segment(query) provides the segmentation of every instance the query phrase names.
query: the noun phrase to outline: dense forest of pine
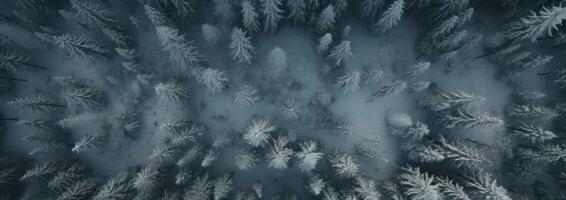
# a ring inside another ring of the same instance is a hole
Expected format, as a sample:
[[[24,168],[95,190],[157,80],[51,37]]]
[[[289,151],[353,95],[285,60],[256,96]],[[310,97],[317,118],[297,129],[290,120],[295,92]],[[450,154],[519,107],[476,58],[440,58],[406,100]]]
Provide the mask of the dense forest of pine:
[[[562,56],[566,51],[566,3],[562,0],[0,0],[0,200],[257,200],[262,199],[285,200],[311,199],[332,200],[549,200],[566,199],[566,70]]]

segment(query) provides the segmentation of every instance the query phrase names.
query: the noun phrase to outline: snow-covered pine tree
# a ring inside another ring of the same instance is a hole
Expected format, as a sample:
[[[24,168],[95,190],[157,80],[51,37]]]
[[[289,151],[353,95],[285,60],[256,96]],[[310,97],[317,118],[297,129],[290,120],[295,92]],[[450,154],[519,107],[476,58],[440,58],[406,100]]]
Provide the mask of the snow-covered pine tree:
[[[196,137],[197,136],[192,134],[200,131],[200,127],[196,126],[191,126],[189,121],[184,120],[180,119],[174,119],[170,120],[166,120],[159,122],[158,126],[159,130],[164,132],[170,135],[177,136],[185,135],[188,136]],[[184,132],[189,132],[186,134],[182,132]]]
[[[28,128],[35,130],[48,131],[52,131],[56,129],[56,124],[53,122],[45,118],[38,118],[36,119],[28,119],[18,120],[16,123],[16,125]]]
[[[363,0],[360,5],[361,14],[362,18],[364,18],[370,21],[374,21],[375,17],[377,17],[379,9],[383,7],[384,3],[384,0]]]
[[[461,12],[469,6],[469,0],[441,0],[437,2],[440,4],[437,11],[435,12],[434,21],[436,21],[447,18],[449,16],[460,13]]]
[[[99,104],[103,102],[105,97],[104,92],[100,90],[88,87],[82,87],[80,88],[73,88],[65,90],[61,95],[61,98],[69,105],[74,105],[84,107],[86,107]]]
[[[213,0],[215,6],[214,9],[214,15],[218,16],[222,21],[226,22],[230,22],[234,20],[236,15],[236,14],[233,7],[233,1],[231,0]]]
[[[73,7],[77,12],[77,16],[87,22],[89,26],[94,27],[100,29],[105,36],[115,42],[119,44],[124,46],[128,44],[131,39],[128,35],[126,35],[124,30],[119,23],[120,20],[108,11],[102,9],[97,5],[93,4],[91,1],[71,0],[70,1]]]
[[[60,104],[58,104],[53,100],[49,98],[42,96],[37,96],[33,97],[27,98],[22,98],[16,97],[12,100],[7,102],[8,105],[13,107],[18,110],[25,112],[48,112],[53,110],[57,108],[64,108],[67,106]]]
[[[167,143],[161,143],[163,144],[158,144],[154,146],[151,155],[149,156],[149,160],[154,163],[161,163],[167,161],[172,160],[175,155],[177,154],[178,150],[174,145]]]
[[[507,65],[511,66],[515,66],[522,65],[524,61],[532,57],[532,52],[524,50],[520,50],[522,51],[516,51],[511,53],[505,57],[504,57],[502,62]]]
[[[258,147],[263,146],[268,143],[268,141],[270,137],[269,133],[275,131],[276,127],[272,125],[271,124],[270,120],[266,118],[263,119],[253,120],[252,119],[252,124],[245,129],[245,132],[243,136],[244,140],[251,146],[254,147]]]
[[[46,11],[50,9],[49,8],[46,4],[47,2],[44,0],[10,0],[9,2],[15,6],[24,10],[31,13],[36,13],[34,12],[41,13]]]
[[[404,91],[407,87],[407,82],[400,80],[394,80],[383,84],[371,95],[374,96],[384,96],[395,95],[400,93]]]
[[[522,91],[517,94],[517,98],[518,96],[520,100],[524,102],[532,102],[546,97],[547,95],[543,93],[536,91],[524,90],[526,91]]]
[[[349,0],[333,0],[332,3],[335,12],[337,17],[340,17],[345,10],[346,12],[347,7],[349,6],[348,1]]]
[[[357,176],[355,180],[356,187],[354,189],[355,192],[358,197],[363,200],[379,200],[381,196],[381,195],[377,189],[376,186],[375,182],[372,180]]]
[[[327,200],[341,200],[339,193],[336,192],[335,189],[329,186],[327,186],[324,191],[323,194],[322,199]]]
[[[289,13],[287,18],[292,20],[294,24],[305,22],[306,17],[305,15],[305,11],[306,7],[305,0],[288,0],[286,6],[287,4],[287,9]]]
[[[45,141],[41,141],[40,146],[36,148],[31,150],[28,154],[31,155],[37,155],[42,156],[46,154],[52,154],[52,153],[64,150],[67,150],[67,148],[65,144],[63,142],[56,139],[52,139],[52,140]]]
[[[99,188],[97,193],[93,195],[92,200],[117,200],[129,197],[132,194],[133,190],[131,183],[131,179],[127,175],[125,172],[111,178],[104,184]]]
[[[422,74],[428,70],[430,69],[430,67],[431,63],[429,62],[421,61],[416,64],[412,66],[407,69],[406,68],[405,74],[409,76],[413,76]]]
[[[437,41],[449,35],[455,31],[457,29],[461,19],[458,15],[454,15],[444,20],[437,25],[436,25],[429,34],[431,38],[433,41]]]
[[[215,46],[222,38],[221,32],[219,30],[216,26],[206,23],[201,25],[201,32],[202,36],[206,42],[209,46]]]
[[[430,163],[443,161],[446,157],[443,154],[443,152],[438,150],[431,146],[427,145],[422,145],[417,147],[410,150],[408,156],[409,159],[413,161],[424,163]]]
[[[399,23],[404,12],[404,0],[396,0],[392,2],[392,3],[382,14],[380,18],[376,24],[377,30],[381,32],[384,32],[392,28],[398,24]]]
[[[18,71],[19,69],[32,68],[44,70],[47,70],[47,68],[42,66],[36,65],[31,63],[31,58],[29,57],[24,56],[13,51],[9,52],[4,52],[0,53],[0,69],[3,71]]]
[[[212,148],[217,149],[219,150],[224,148],[229,144],[232,142],[232,136],[231,132],[225,132],[227,133],[223,133],[217,136],[216,137],[212,143]]]
[[[497,37],[491,40],[495,40],[497,41],[491,42],[496,44],[490,44],[490,50],[491,48],[494,53],[490,56],[488,58],[497,62],[502,62],[508,59],[511,55],[515,54],[521,49],[522,45],[521,43],[514,44],[509,42],[505,43],[497,40],[502,40],[504,39]]]
[[[566,18],[566,8],[559,6],[555,6],[549,7],[545,6],[537,13],[533,12],[529,15],[520,19],[514,23],[512,23],[511,28],[509,34],[510,37],[520,39],[529,39],[533,42],[535,42],[543,37],[548,36],[552,37],[553,31],[558,31],[563,22]]]
[[[139,57],[139,53],[134,49],[132,48],[118,48],[118,47],[114,49],[118,55],[119,55],[124,58],[128,60],[134,60],[138,58]]]
[[[358,131],[352,124],[350,121],[346,120],[340,120],[337,125],[335,129],[338,134],[347,136],[356,134]]]
[[[408,139],[412,141],[420,141],[423,137],[427,136],[430,132],[429,128],[428,128],[427,124],[424,123],[419,121],[415,121],[414,123],[405,130],[398,133],[400,137],[402,137]]]
[[[236,60],[241,64],[250,65],[254,54],[255,54],[255,49],[252,44],[250,40],[251,40],[251,37],[246,36],[246,32],[243,31],[239,28],[235,27],[232,31],[231,37],[231,42],[229,46],[231,49],[231,53],[234,60]]]
[[[310,172],[316,168],[316,163],[317,165],[318,160],[320,160],[324,154],[320,152],[316,152],[317,148],[316,142],[312,141],[307,141],[309,142],[304,142],[300,144],[300,146],[301,150],[294,155],[298,158],[298,163],[297,163],[299,170],[306,173]]]
[[[277,46],[270,51],[270,52],[268,56],[267,63],[273,76],[278,78],[280,74],[288,67],[287,62],[287,54],[284,50]]]
[[[440,190],[440,185],[433,182],[435,177],[425,172],[421,172],[419,168],[405,167],[401,169],[403,174],[399,175],[400,184],[406,187],[404,194],[413,200],[442,200],[443,196]]]
[[[348,72],[345,74],[339,77],[335,86],[338,89],[343,89],[345,93],[358,90],[361,87],[359,86],[361,79],[361,73],[357,71],[352,71],[354,72]]]
[[[182,157],[178,160],[176,164],[178,167],[182,167],[186,166],[196,159],[201,153],[202,152],[202,148],[199,144],[195,144],[197,145],[194,145],[186,151]]]
[[[77,16],[84,19],[90,26],[102,29],[108,26],[115,25],[119,20],[115,17],[108,11],[102,9],[97,5],[90,3],[92,2],[77,0],[70,0],[72,6],[77,12]]]
[[[213,181],[213,199],[215,200],[219,200],[224,199],[228,197],[228,193],[233,189],[233,181],[230,175],[228,174],[223,174],[223,175],[217,178]]]
[[[360,144],[362,145],[358,145],[356,149],[356,153],[360,156],[365,160],[371,161],[373,162],[384,161],[388,162],[388,160],[384,158],[381,152],[375,145],[371,144]]]
[[[392,180],[386,180],[383,184],[382,188],[385,190],[385,194],[391,199],[398,200],[402,200],[406,198],[402,193],[399,184],[398,184]]]
[[[471,199],[468,194],[464,191],[464,187],[458,184],[447,178],[437,177],[436,176],[436,181],[439,185],[442,193],[447,197],[454,200],[471,200]]]
[[[369,69],[364,69],[363,73],[361,74],[366,75],[365,76],[361,78],[366,81],[364,82],[367,84],[373,84],[380,83],[383,79],[383,74],[384,74],[383,70]]]
[[[314,175],[310,175],[308,179],[308,184],[307,188],[308,188],[310,192],[316,196],[318,196],[326,186],[326,183],[323,178],[316,174],[312,174]]]
[[[553,56],[549,56],[537,55],[539,56],[531,57],[522,60],[516,64],[515,65],[515,71],[523,71],[527,69],[540,67],[552,61],[553,60]]]
[[[281,109],[281,113],[282,113],[284,119],[290,120],[294,120],[299,118],[300,110],[300,108],[298,104],[295,99],[290,98],[288,98],[283,101],[283,105]]]
[[[259,182],[257,182],[252,185],[252,189],[253,189],[256,196],[260,199],[262,198],[263,194],[263,185],[262,183],[258,181]]]
[[[526,123],[522,123],[517,127],[511,127],[507,128],[510,129],[512,134],[516,135],[520,137],[528,140],[533,143],[540,143],[544,142],[548,140],[551,140],[557,137],[557,135],[551,131],[547,130],[542,127],[534,125],[524,124]]]
[[[52,175],[56,172],[63,167],[64,167],[65,163],[58,160],[54,160],[56,161],[45,161],[38,163],[33,167],[29,169],[27,169],[24,173],[19,179],[20,181],[29,180],[33,179],[44,178],[47,176]]]
[[[320,53],[324,53],[329,49],[331,44],[332,44],[333,40],[332,34],[330,33],[326,33],[318,39],[317,51]]]
[[[497,180],[492,177],[492,175],[484,171],[480,171],[473,174],[466,183],[467,186],[472,189],[475,198],[483,199],[506,200],[510,200],[512,199],[509,195],[508,191],[503,187],[497,184]]]
[[[35,32],[36,35],[41,38],[46,38],[46,41],[55,45],[59,48],[64,50],[72,56],[77,57],[81,59],[86,59],[90,61],[94,61],[96,57],[105,56],[108,52],[108,50],[101,47],[91,41],[87,36],[83,35],[77,37],[66,33],[62,35],[58,36],[54,36]]]
[[[458,142],[454,143],[450,143],[443,137],[441,137],[438,142],[438,144],[435,144],[435,150],[439,151],[443,154],[445,158],[451,161],[454,166],[460,168],[462,167],[470,169],[479,169],[487,164],[490,164],[488,160],[484,158],[482,154],[476,150],[470,147],[464,145]]]
[[[255,193],[249,192],[238,192],[235,196],[234,200],[258,200],[258,198]]]
[[[181,167],[180,169],[175,176],[175,184],[178,185],[183,185],[187,183],[192,177],[192,173],[189,171],[188,171],[187,167]]]
[[[170,140],[171,144],[177,147],[181,147],[195,141],[197,137],[202,136],[204,133],[203,129],[201,126],[195,125],[194,124],[189,126],[188,125],[184,125],[168,128],[169,132],[173,134],[174,134],[173,138]],[[183,123],[187,123],[185,122],[180,122]]]
[[[343,191],[342,191],[340,195],[341,195],[341,199],[342,198],[345,200],[357,200],[358,198],[358,197],[355,192],[354,189],[349,189],[351,190]]]
[[[481,128],[494,126],[503,125],[503,121],[497,118],[486,113],[471,112],[459,109],[454,112],[450,113],[444,115],[441,120],[443,127],[448,128]]]
[[[469,40],[471,36],[466,30],[462,30],[453,33],[449,35],[434,43],[436,49],[440,51],[441,52],[448,52],[460,49],[465,43],[465,42]]]
[[[74,183],[82,179],[84,179],[88,177],[89,172],[86,166],[81,164],[75,163],[74,163],[69,166],[55,174],[47,184],[48,187],[56,191],[63,191]]]
[[[150,21],[155,27],[160,26],[171,24],[171,23],[164,13],[161,11],[151,6],[146,4],[147,5],[144,5],[145,12]]]
[[[158,83],[154,88],[155,92],[157,95],[161,100],[165,100],[173,102],[181,102],[181,101],[189,98],[189,93],[188,88],[178,82],[174,81],[173,82],[163,83]]]
[[[133,111],[127,111],[125,112],[118,113],[118,115],[114,117],[119,121],[119,125],[124,130],[123,134],[127,136],[133,137],[141,127],[141,123],[139,113],[137,113]]]
[[[259,27],[259,16],[251,0],[245,0],[243,1],[242,2],[242,8],[241,12],[242,16],[242,22],[244,26],[245,29],[251,33],[258,31]]]
[[[559,116],[559,113],[555,109],[539,105],[531,104],[512,104],[507,111],[507,115],[514,117],[527,119],[546,120],[551,120]]]
[[[194,6],[196,2],[196,0],[165,0],[161,2],[166,6],[171,6],[177,10],[177,14],[182,17],[186,17],[190,15],[195,13]]]
[[[205,154],[201,163],[201,167],[204,168],[206,168],[210,166],[217,158],[219,154],[219,153],[216,149],[210,148],[206,154]]]
[[[97,184],[97,180],[94,178],[86,178],[88,179],[83,179],[78,181],[66,188],[65,189],[57,198],[57,200],[67,200],[82,199],[86,199],[90,197],[94,192],[96,190]]]
[[[349,59],[354,57],[354,56],[351,51],[351,45],[350,47],[351,42],[347,40],[342,40],[341,43],[334,47],[332,51],[329,56],[329,59],[332,60],[334,65],[337,66],[341,65]]]
[[[281,8],[282,4],[281,0],[261,0],[262,9],[262,13],[264,16],[265,21],[264,22],[264,32],[268,31],[273,32],[277,29],[279,21],[284,17],[282,15],[284,11]]]
[[[352,178],[359,174],[359,164],[356,163],[350,155],[346,154],[340,154],[342,155],[338,155],[330,161],[335,169],[337,174],[342,177],[351,178]]]
[[[138,75],[138,76],[142,74],[144,69],[143,68],[139,63],[125,61],[121,63],[122,67],[127,70],[131,72],[133,72]]]
[[[201,84],[205,85],[211,93],[217,93],[221,91],[225,87],[225,83],[229,80],[225,74],[225,71],[221,71],[216,69],[210,68],[203,68],[205,69],[201,70],[200,76],[198,80]]]
[[[268,167],[272,168],[279,169],[286,169],[288,164],[287,164],[291,158],[293,154],[293,152],[290,148],[286,147],[289,142],[289,138],[282,136],[281,136],[274,140],[272,141],[272,145],[270,150],[267,154],[266,157],[269,161]]]
[[[257,156],[255,151],[250,149],[242,149],[236,157],[235,160],[235,164],[238,168],[239,169],[244,171],[249,169],[255,166],[255,165],[258,160]]]
[[[258,95],[258,91],[254,87],[247,85],[242,85],[236,93],[235,92],[234,102],[242,106],[245,106],[250,105],[254,103],[259,99]]]
[[[418,101],[419,105],[432,111],[437,112],[464,105],[465,106],[474,103],[478,103],[484,101],[485,99],[484,97],[474,94],[469,93],[459,90],[452,92],[444,92],[440,90],[436,89],[431,91],[431,93],[424,96]]]
[[[168,26],[157,26],[155,29],[163,51],[169,53],[169,59],[174,62],[180,67],[185,70],[190,69],[190,75],[196,76],[194,69],[199,66],[202,59],[202,55],[198,51],[194,45],[192,41],[187,41],[182,34],[179,33],[178,29],[173,28]]]
[[[161,175],[160,168],[159,170],[158,166],[152,164],[148,164],[138,172],[136,174],[134,178],[133,179],[132,186],[140,192],[144,192],[149,191],[154,187],[156,186]]]
[[[194,180],[192,185],[186,190],[183,196],[183,199],[200,200],[208,200],[213,188],[213,184],[210,182],[208,174],[205,174],[198,177]]]
[[[95,151],[99,150],[100,146],[102,146],[103,141],[103,137],[104,136],[99,133],[95,134],[91,134],[84,136],[79,140],[75,142],[73,147],[71,150],[76,153],[80,153],[90,151]]]
[[[333,6],[331,4],[322,10],[318,18],[316,28],[317,26],[317,30],[321,33],[323,33],[327,31],[332,30],[333,27],[335,22],[336,14]]]
[[[519,149],[519,153],[520,157],[526,160],[532,161],[536,163],[544,163],[542,164],[550,163],[554,163],[560,161],[566,161],[566,146],[559,144],[548,144],[546,145],[542,145],[535,149]]]

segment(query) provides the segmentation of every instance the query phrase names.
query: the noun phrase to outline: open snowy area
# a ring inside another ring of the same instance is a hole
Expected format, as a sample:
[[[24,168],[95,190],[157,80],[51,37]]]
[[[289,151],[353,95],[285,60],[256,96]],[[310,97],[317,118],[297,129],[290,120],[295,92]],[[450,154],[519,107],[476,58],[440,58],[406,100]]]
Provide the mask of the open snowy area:
[[[311,200],[566,200],[566,72],[563,55],[566,51],[566,3],[562,0],[0,0],[0,200]]]

